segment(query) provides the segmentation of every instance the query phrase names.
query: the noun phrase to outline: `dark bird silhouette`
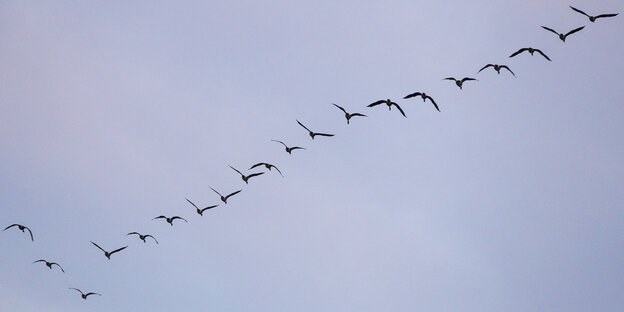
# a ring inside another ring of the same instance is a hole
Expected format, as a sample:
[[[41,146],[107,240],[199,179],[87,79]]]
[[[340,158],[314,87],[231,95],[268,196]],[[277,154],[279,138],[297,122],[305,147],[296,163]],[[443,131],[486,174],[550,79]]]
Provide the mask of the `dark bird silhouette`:
[[[263,166],[264,165],[270,172],[272,168],[275,168],[278,172],[283,178],[283,175],[279,169],[275,166],[271,164],[267,163],[258,163],[252,166],[251,166],[249,170],[250,170],[259,166]]]
[[[203,212],[209,209],[211,209],[216,207],[219,205],[214,205],[208,206],[204,208],[201,209],[188,199],[185,198],[187,202],[188,202],[193,206],[196,208],[196,212],[201,216],[203,216]]]
[[[405,96],[404,99],[408,99],[414,97],[420,96],[423,100],[424,103],[428,98],[430,100],[438,112],[440,110],[438,106],[432,97],[423,92],[416,92]]]
[[[448,77],[450,78],[445,78],[442,80],[451,80],[455,81],[455,84],[461,89],[462,89],[463,83],[466,81],[470,81],[474,80],[476,81],[478,79],[467,77],[466,77],[460,80],[456,79],[452,77]]]
[[[264,174],[264,172],[254,173],[247,175],[247,176],[240,172],[240,171],[229,165],[229,167],[241,175],[243,181],[247,184],[248,184],[248,180],[253,177],[258,176]]]
[[[310,130],[304,125],[300,122],[301,121],[296,120],[299,125],[309,132],[309,135],[313,140],[316,135],[320,136],[331,137],[335,135],[333,134],[328,134],[324,133],[314,132]]]
[[[570,8],[577,12],[586,16],[589,18],[590,22],[595,22],[596,19],[600,18],[613,17],[618,15],[618,13],[612,14],[603,14],[595,16],[591,16],[580,10],[571,6],[570,7]]]
[[[556,31],[550,28],[544,26],[540,26],[544,29],[554,33],[558,35],[559,39],[565,42],[567,36],[577,32],[583,29],[586,26],[579,27],[572,30],[565,34],[561,33],[559,33]]]
[[[187,220],[183,218],[178,216],[168,217],[167,217],[163,215],[156,217],[151,220],[159,219],[163,219],[172,226],[173,226],[173,221],[177,219],[180,219],[186,222],[188,222]]]
[[[122,247],[112,251],[113,252],[109,252],[105,250],[95,243],[91,241],[91,243],[99,249],[104,252],[105,257],[110,260],[110,256],[113,254],[123,250],[129,246]]]
[[[516,77],[515,75],[507,65],[489,64],[488,64],[479,70],[479,72],[480,72],[489,67],[492,67],[499,75],[501,69],[505,69],[509,71],[514,77]]]
[[[146,238],[150,237],[151,238],[158,244],[158,241],[152,235],[146,234],[144,235],[137,232],[131,232],[127,234],[126,235],[126,236],[131,235],[138,235],[139,238],[145,243],[146,243]]]
[[[390,111],[391,109],[392,106],[398,107],[397,108],[404,117],[406,117],[405,113],[404,112],[400,106],[396,103],[390,100],[391,99],[388,99],[384,100],[380,100],[367,105],[367,107],[373,107],[382,104],[386,104],[388,107]]]
[[[271,141],[280,143],[284,146],[287,153],[291,154],[292,151],[299,149],[305,150],[305,148],[296,146],[290,147],[287,146],[284,142],[277,140],[271,140]]]
[[[50,269],[52,269],[52,266],[55,265],[59,267],[64,274],[65,272],[61,266],[58,263],[54,262],[48,262],[48,261],[44,259],[40,259],[33,262],[33,264],[36,263],[41,262],[45,262],[45,265]]]
[[[82,299],[86,300],[88,296],[92,295],[96,295],[101,296],[101,294],[93,292],[86,293],[86,294],[84,293],[80,290],[76,288],[68,288],[71,289],[75,290],[79,292],[80,292]]]
[[[211,189],[220,196],[220,199],[226,204],[227,204],[227,200],[228,198],[237,194],[241,192],[243,190],[239,190],[229,194],[230,195],[225,196],[225,197],[220,193],[213,188],[211,186],[210,189]]]
[[[523,48],[515,52],[509,56],[510,58],[515,56],[525,51],[528,51],[532,56],[534,52],[538,52],[540,54],[549,61],[551,61],[551,59],[545,54],[540,50],[529,47],[530,48]]]
[[[347,121],[347,124],[349,124],[351,118],[354,117],[359,116],[363,117],[367,117],[366,115],[359,113],[351,113],[351,114],[347,112],[344,108],[336,104],[332,103],[332,105],[333,105],[341,110],[345,113],[345,117]]]
[[[3,231],[5,231],[10,228],[15,226],[19,227],[17,228],[23,232],[25,232],[25,230],[28,230],[29,233],[31,238],[31,241],[34,241],[33,235],[31,230],[26,226],[18,224],[13,224],[11,225],[6,227]]]

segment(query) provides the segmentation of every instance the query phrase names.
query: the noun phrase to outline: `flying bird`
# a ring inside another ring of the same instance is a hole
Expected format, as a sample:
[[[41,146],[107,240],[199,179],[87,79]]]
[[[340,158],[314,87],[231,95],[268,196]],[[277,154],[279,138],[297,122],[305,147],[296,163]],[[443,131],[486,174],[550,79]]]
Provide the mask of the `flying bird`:
[[[463,83],[466,81],[470,81],[474,80],[476,81],[478,79],[467,77],[466,77],[460,80],[456,79],[452,77],[448,77],[450,78],[445,78],[442,80],[451,80],[455,81],[455,84],[461,89],[462,89]]]
[[[271,141],[280,143],[284,146],[287,153],[291,154],[292,151],[299,149],[305,150],[305,148],[296,146],[290,147],[287,146],[284,142],[277,140],[271,140]]]
[[[213,188],[211,186],[210,189],[211,189],[220,196],[220,199],[226,204],[227,204],[227,200],[228,198],[237,194],[241,192],[243,190],[239,190],[229,194],[230,195],[225,196],[225,197],[220,193]]]
[[[314,132],[310,130],[304,125],[300,122],[301,121],[296,120],[299,125],[308,131],[311,138],[314,139],[314,137],[318,135],[319,136],[331,137],[335,135],[334,134],[330,134]]]
[[[523,48],[515,52],[509,56],[509,58],[513,57],[525,51],[528,51],[532,56],[534,52],[538,52],[540,54],[549,61],[551,61],[551,59],[545,54],[540,50],[529,47],[530,48]]]
[[[586,26],[579,27],[572,30],[565,34],[561,33],[559,33],[556,31],[550,28],[544,26],[540,26],[544,29],[554,33],[558,35],[559,39],[565,42],[567,36],[577,32],[583,29]]]
[[[414,97],[420,96],[423,100],[424,103],[428,98],[430,100],[438,112],[439,111],[440,111],[438,106],[432,97],[423,92],[416,92],[405,96],[404,99],[408,99]]]
[[[514,77],[516,77],[515,75],[507,65],[489,64],[488,64],[479,70],[479,72],[480,72],[489,67],[492,67],[499,75],[501,69],[505,69],[509,71]]]
[[[70,288],[68,289],[73,289],[79,292],[80,292],[82,299],[86,300],[88,296],[92,295],[96,295],[101,296],[101,294],[93,292],[86,293],[86,294],[84,293],[80,290],[76,288]]]
[[[178,216],[168,217],[167,217],[163,215],[156,217],[151,220],[159,219],[163,219],[172,226],[173,226],[173,221],[177,219],[180,219],[186,222],[188,222],[187,220],[183,218]]]
[[[123,250],[129,246],[122,247],[112,251],[113,252],[109,252],[105,250],[95,243],[91,241],[91,243],[99,249],[104,252],[105,257],[110,260],[110,256],[113,254]]]
[[[243,181],[247,184],[248,184],[248,180],[253,177],[258,176],[264,174],[264,172],[254,173],[247,175],[247,176],[240,172],[240,171],[229,165],[229,167],[241,175]]]
[[[279,169],[275,166],[271,164],[267,163],[258,163],[252,166],[251,166],[249,170],[250,170],[259,166],[260,166],[264,165],[270,172],[272,168],[275,168],[278,172],[283,178],[283,175]]]
[[[390,111],[392,106],[396,106],[397,108],[404,117],[406,117],[405,113],[404,112],[400,106],[396,103],[390,100],[391,99],[387,99],[385,100],[380,100],[367,105],[367,107],[373,107],[382,104],[386,104]]]
[[[146,234],[144,235],[137,232],[131,232],[127,234],[126,235],[126,236],[131,235],[138,235],[139,238],[145,243],[146,243],[146,238],[150,237],[151,238],[158,244],[158,241],[152,235]]]
[[[64,274],[65,272],[61,266],[58,263],[54,262],[48,262],[48,261],[44,259],[40,259],[33,262],[33,264],[36,263],[41,262],[45,262],[45,265],[50,269],[52,269],[52,266],[55,265],[59,267]]]
[[[10,228],[15,226],[19,227],[17,228],[23,232],[25,232],[25,230],[28,230],[29,233],[31,238],[31,241],[34,241],[33,235],[31,230],[26,226],[18,224],[13,224],[11,225],[6,227],[3,231],[5,231]]]
[[[214,205],[208,206],[204,208],[201,209],[192,202],[189,199],[185,198],[187,202],[188,202],[193,206],[196,208],[196,212],[201,216],[203,216],[203,212],[206,210],[214,208],[218,206],[219,205]]]
[[[595,16],[591,16],[580,10],[571,6],[570,7],[570,8],[577,12],[586,16],[589,18],[590,22],[595,22],[596,19],[600,18],[613,17],[618,15],[618,13],[612,14],[603,14]]]
[[[359,113],[351,113],[351,114],[347,112],[344,108],[336,104],[332,103],[333,105],[341,110],[345,113],[345,117],[347,121],[347,124],[349,124],[351,118],[354,117],[359,116],[363,117],[367,117],[366,115]]]

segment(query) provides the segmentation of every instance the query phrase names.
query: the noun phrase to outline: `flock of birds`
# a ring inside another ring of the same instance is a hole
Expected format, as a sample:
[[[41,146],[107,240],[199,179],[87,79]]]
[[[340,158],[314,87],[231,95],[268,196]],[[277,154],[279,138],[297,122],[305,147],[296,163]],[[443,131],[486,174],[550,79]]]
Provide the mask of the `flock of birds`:
[[[393,106],[406,118],[406,115],[402,108],[395,102],[390,99],[376,101],[368,105],[369,108],[384,104],[391,110]],[[416,97],[420,97],[425,103],[428,99],[439,113],[439,106],[431,96],[423,92],[416,92],[404,96],[403,99],[408,99]],[[509,58],[514,57],[526,51],[532,55],[536,52],[549,61],[552,61],[544,52],[539,49],[529,47],[522,48],[510,55]],[[542,26],[543,29],[555,33],[564,43],[567,37],[582,30],[585,26],[576,28],[566,33],[559,33],[551,28]],[[515,77],[514,73],[507,65],[491,64],[487,64],[478,71],[479,73],[487,68],[491,68],[499,74],[502,69],[506,70]],[[571,9],[588,17],[589,21],[593,23],[600,18],[615,17],[618,13],[610,14],[603,14],[595,16],[591,16],[576,8],[570,6]],[[245,174],[236,168],[228,166],[233,170],[239,174],[244,182],[248,184],[250,179],[264,174],[266,172],[254,172],[249,174]],[[108,251],[92,241],[90,242],[101,251],[109,261],[111,256],[128,248],[127,246]],[[298,120],[295,121],[308,132],[308,134],[313,140],[316,136],[325,137],[333,137],[333,134],[312,131],[305,125]],[[336,104],[331,104],[343,112],[348,125],[352,117],[367,117],[367,115],[360,113],[350,113],[344,108]],[[269,171],[275,170],[283,177],[282,172],[274,165],[269,163],[261,162],[251,166],[248,170],[263,167]],[[243,191],[242,189],[231,192],[224,196],[223,194],[211,187],[209,188],[220,197],[223,204],[227,204],[227,200]],[[153,220],[162,219],[173,227],[174,221],[178,220],[188,222],[185,218],[178,216],[174,216],[168,217],[163,214],[152,219]],[[220,206],[217,204],[211,205],[201,208],[186,197],[186,201],[195,208],[198,215],[202,216],[205,211]],[[32,242],[34,239],[31,229],[24,225],[18,224],[11,224],[2,231],[15,228],[25,233],[27,230]],[[472,81],[477,81],[477,79],[470,77],[465,77],[460,79],[449,77],[442,79],[454,81],[457,86],[462,89],[465,82]],[[149,234],[142,234],[138,232],[128,232],[126,236],[136,235],[145,244],[150,237],[157,245],[158,243],[155,237]],[[305,150],[305,147],[295,146],[289,146],[285,143],[275,139],[270,141],[280,144],[284,146],[286,152],[289,154],[296,150]],[[56,265],[64,274],[65,271],[60,264],[43,259],[39,259],[32,263],[44,263],[50,270]],[[85,293],[77,288],[71,287],[68,289],[78,291],[82,299],[86,300],[89,296],[94,295],[101,296],[101,294],[93,292],[89,292]]]

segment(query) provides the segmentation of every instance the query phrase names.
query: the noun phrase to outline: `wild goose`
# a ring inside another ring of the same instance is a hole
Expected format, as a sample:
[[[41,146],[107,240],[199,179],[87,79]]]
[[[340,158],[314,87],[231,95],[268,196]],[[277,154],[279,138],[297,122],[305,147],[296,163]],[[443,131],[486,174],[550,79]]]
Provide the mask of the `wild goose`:
[[[219,205],[214,205],[208,206],[204,208],[201,209],[192,202],[189,199],[185,198],[188,203],[189,203],[196,208],[196,212],[201,216],[203,216],[203,212],[209,209],[211,209],[216,207]]]
[[[589,18],[590,22],[594,23],[596,19],[600,18],[613,17],[618,15],[618,13],[612,14],[603,14],[595,16],[591,16],[580,10],[571,6],[570,7],[570,8],[577,12],[586,16]]]
[[[436,110],[440,112],[440,110],[438,106],[432,97],[423,92],[416,92],[405,96],[404,99],[408,99],[414,97],[420,96],[423,100],[424,103],[428,98],[430,100],[436,109]]]
[[[284,146],[287,153],[291,154],[291,152],[298,149],[305,150],[305,148],[296,146],[291,147],[287,146],[284,142],[277,140],[271,140],[271,141],[280,143],[281,144]]]
[[[229,167],[241,175],[242,180],[247,184],[248,184],[248,180],[253,177],[258,176],[264,174],[264,172],[254,173],[252,173],[246,176],[241,172],[235,168],[229,165],[228,165]]]
[[[91,241],[91,243],[99,249],[104,252],[105,257],[109,260],[110,260],[110,256],[113,254],[123,250],[129,246],[122,247],[112,251],[113,252],[109,252],[105,250],[95,243]]]
[[[131,235],[138,235],[139,238],[145,243],[146,243],[146,238],[148,237],[152,238],[158,245],[158,241],[152,235],[146,234],[144,235],[137,232],[131,232],[127,234],[126,235],[126,236]]]
[[[265,166],[270,172],[272,168],[275,168],[282,177],[283,177],[283,175],[279,169],[275,166],[271,164],[267,163],[257,163],[249,168],[249,170],[250,170],[259,166]]]
[[[354,117],[358,116],[363,117],[367,117],[366,115],[359,113],[351,113],[351,114],[347,112],[344,108],[336,104],[332,103],[332,105],[333,105],[341,110],[345,113],[345,117],[348,125],[349,123],[351,118]]]
[[[167,217],[163,215],[156,217],[151,220],[159,219],[163,219],[172,226],[173,226],[173,221],[177,219],[184,220],[182,221],[188,222],[187,220],[183,218],[178,216],[168,217]]]
[[[86,300],[88,296],[92,295],[96,295],[101,296],[101,294],[93,292],[90,292],[86,294],[84,293],[80,290],[76,288],[70,288],[68,289],[73,289],[79,292],[80,292],[82,299]]]
[[[447,77],[449,78],[445,78],[442,80],[451,80],[455,81],[455,84],[461,89],[462,89],[463,83],[466,81],[471,81],[475,80],[476,81],[478,79],[467,77],[466,77],[460,80],[456,79],[452,77]]]
[[[388,99],[384,100],[380,100],[367,105],[367,107],[373,107],[382,104],[386,104],[388,107],[390,111],[391,109],[392,106],[398,107],[397,108],[404,117],[406,117],[405,113],[404,112],[400,106],[396,103],[390,100],[391,99]]]
[[[479,72],[480,72],[489,67],[492,67],[500,76],[500,71],[501,69],[505,69],[509,71],[515,78],[516,76],[510,69],[507,65],[489,64],[488,64],[479,70]]]
[[[45,262],[45,265],[50,269],[52,269],[52,266],[55,265],[59,267],[64,274],[65,272],[61,266],[58,263],[54,262],[48,262],[48,261],[44,259],[40,259],[33,262],[33,264],[36,263],[41,262]]]
[[[334,134],[330,134],[324,133],[314,132],[309,129],[299,121],[297,120],[296,120],[298,124],[306,130],[308,131],[309,135],[313,140],[314,138],[314,137],[318,135],[319,136],[331,137],[335,135]]]
[[[554,33],[558,35],[559,39],[565,43],[566,37],[583,29],[586,26],[579,27],[570,31],[567,33],[566,34],[560,33],[550,28],[544,26],[540,26],[544,29]]]
[[[549,61],[551,61],[551,59],[545,54],[541,51],[541,50],[529,47],[530,48],[524,48],[520,49],[509,56],[509,58],[513,57],[525,51],[528,51],[532,56],[534,52],[538,52],[540,54]]]
[[[23,232],[25,232],[25,230],[28,230],[29,233],[31,238],[31,241],[34,241],[33,235],[31,230],[26,226],[18,224],[13,224],[8,226],[2,231],[5,231],[10,228],[15,226],[19,227],[17,228]]]
[[[228,198],[237,194],[241,192],[243,190],[239,190],[229,194],[230,195],[224,196],[213,188],[211,187],[209,188],[212,190],[220,196],[221,201],[227,204],[227,200]]]

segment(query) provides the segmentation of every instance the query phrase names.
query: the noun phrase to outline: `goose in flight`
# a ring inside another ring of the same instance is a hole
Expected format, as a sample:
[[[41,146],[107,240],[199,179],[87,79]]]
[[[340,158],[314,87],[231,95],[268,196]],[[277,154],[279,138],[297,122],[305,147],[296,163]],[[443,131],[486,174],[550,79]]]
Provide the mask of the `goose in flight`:
[[[213,188],[211,186],[210,189],[211,189],[220,196],[220,199],[226,204],[227,204],[227,200],[228,198],[237,194],[241,192],[243,190],[239,190],[229,194],[230,195],[225,196],[225,197],[220,193]]]
[[[271,140],[271,141],[280,143],[284,146],[287,153],[291,154],[292,151],[299,149],[305,150],[305,148],[296,146],[290,147],[287,146],[284,142],[277,140]]]
[[[618,15],[618,13],[612,14],[603,14],[595,16],[591,16],[580,10],[571,6],[570,7],[570,8],[577,12],[586,16],[589,18],[590,22],[595,22],[596,19],[600,18],[613,17]]]
[[[203,216],[203,212],[209,209],[211,209],[216,207],[219,205],[214,205],[208,206],[204,208],[201,209],[192,202],[189,199],[185,198],[188,203],[189,203],[196,208],[196,212],[201,216]]]
[[[126,235],[126,236],[131,235],[138,235],[139,238],[145,243],[146,243],[146,238],[148,237],[152,238],[158,245],[158,241],[152,235],[146,234],[144,235],[137,232],[131,232],[127,234]]]
[[[275,166],[271,164],[267,163],[258,163],[252,166],[251,166],[249,170],[250,170],[259,166],[260,166],[264,165],[270,172],[272,168],[275,168],[282,177],[283,177],[283,175],[279,169]]]
[[[524,48],[520,49],[509,56],[509,58],[513,57],[525,51],[528,51],[532,56],[534,52],[538,52],[540,54],[549,61],[551,61],[551,59],[545,54],[540,50],[529,47],[530,48]]]
[[[319,136],[331,137],[335,135],[334,134],[330,134],[314,132],[310,130],[304,125],[300,122],[301,121],[296,120],[299,125],[309,132],[310,137],[313,139],[314,139],[314,137],[318,135]]]
[[[254,173],[252,173],[246,176],[238,170],[233,167],[229,165],[229,167],[241,175],[243,181],[247,184],[248,184],[248,180],[253,177],[258,176],[264,174],[264,172]]]
[[[382,104],[386,104],[388,107],[390,111],[391,109],[392,106],[398,107],[397,108],[404,117],[406,117],[405,113],[404,112],[400,106],[396,103],[390,100],[391,99],[388,99],[384,100],[380,100],[367,105],[367,107],[373,107]]]
[[[430,100],[436,109],[436,110],[440,112],[439,108],[434,99],[425,93],[423,92],[416,92],[405,96],[404,99],[408,99],[414,97],[420,96],[423,100],[424,103],[428,98]]]
[[[514,73],[510,69],[507,65],[489,64],[488,64],[479,70],[479,72],[480,72],[489,67],[492,67],[499,75],[501,69],[505,69],[509,71],[514,77],[516,77]]]
[[[173,221],[177,219],[180,219],[186,222],[188,222],[187,220],[183,218],[178,216],[168,217],[167,217],[163,215],[156,217],[151,220],[159,219],[163,219],[172,226],[173,226]]]
[[[105,250],[95,243],[91,241],[91,243],[99,249],[104,252],[105,257],[110,260],[110,256],[113,254],[123,250],[129,246],[122,247],[112,251],[113,252],[109,252]]]
[[[353,117],[359,116],[363,117],[367,117],[366,115],[359,113],[351,113],[351,114],[347,112],[344,108],[336,104],[332,103],[333,105],[341,110],[345,113],[345,117],[347,121],[347,124],[349,124],[350,119]]]
[[[6,227],[3,231],[5,231],[10,228],[15,226],[19,227],[17,228],[23,232],[25,232],[25,230],[28,230],[29,233],[31,238],[31,241],[34,241],[33,235],[31,230],[26,226],[18,224],[13,224],[11,225]]]
[[[455,81],[455,84],[461,89],[462,89],[463,83],[466,81],[470,81],[474,80],[476,81],[478,79],[467,77],[466,77],[460,80],[456,79],[452,77],[447,77],[449,78],[445,78],[442,80],[451,80]]]
[[[92,295],[96,295],[101,296],[101,294],[93,292],[86,293],[86,294],[84,293],[80,290],[76,288],[68,288],[71,289],[75,290],[79,292],[80,292],[82,299],[86,300],[88,296]]]
[[[52,266],[55,265],[59,267],[64,274],[65,272],[61,266],[58,263],[54,262],[48,262],[48,261],[44,259],[40,259],[33,262],[33,264],[36,263],[41,262],[45,262],[45,265],[50,269],[52,269]]]
[[[567,36],[577,32],[583,29],[586,26],[579,27],[572,30],[565,34],[561,33],[559,33],[556,31],[550,28],[544,26],[540,26],[544,29],[554,33],[558,35],[559,39],[565,42]]]

